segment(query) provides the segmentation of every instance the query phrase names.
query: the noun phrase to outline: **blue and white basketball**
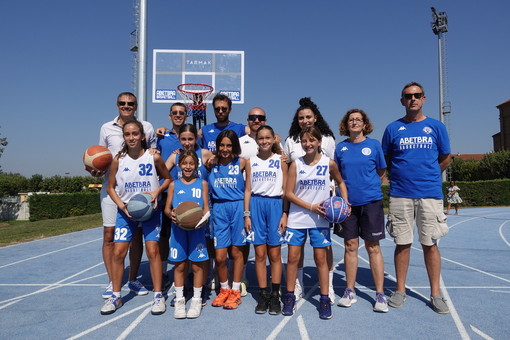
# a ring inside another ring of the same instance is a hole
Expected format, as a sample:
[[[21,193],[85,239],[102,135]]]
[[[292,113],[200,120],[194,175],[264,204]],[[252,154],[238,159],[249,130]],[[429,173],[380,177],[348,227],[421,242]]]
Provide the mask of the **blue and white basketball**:
[[[136,221],[141,222],[146,221],[151,218],[154,211],[154,205],[151,201],[153,197],[149,194],[143,193],[139,193],[141,194],[137,194],[130,199],[127,205],[127,209],[132,218]]]
[[[341,197],[337,196],[333,196],[325,200],[322,205],[325,209],[325,214],[324,218],[331,223],[340,223],[344,221],[348,217],[350,213],[350,207],[345,200]]]

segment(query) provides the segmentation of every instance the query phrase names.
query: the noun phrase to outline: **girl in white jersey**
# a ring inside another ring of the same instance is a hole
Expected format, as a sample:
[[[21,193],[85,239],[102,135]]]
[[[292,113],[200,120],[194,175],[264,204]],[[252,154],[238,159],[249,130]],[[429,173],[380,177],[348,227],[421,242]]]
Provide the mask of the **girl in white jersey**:
[[[115,157],[111,164],[108,182],[107,192],[118,207],[114,240],[112,277],[113,293],[109,299],[105,302],[101,310],[101,314],[109,314],[113,313],[122,306],[121,293],[122,281],[124,270],[124,262],[133,234],[141,223],[146,246],[146,253],[150,263],[150,270],[154,288],[154,299],[151,310],[152,314],[162,314],[166,311],[165,300],[162,294],[162,265],[159,253],[159,235],[161,223],[161,210],[157,207],[159,195],[169,186],[170,178],[163,159],[157,154],[152,155],[148,149],[142,123],[133,120],[125,123],[122,129],[124,142],[123,148]],[[155,206],[155,212],[151,218],[144,222],[133,221],[127,209],[127,204],[134,195],[143,192],[150,193]],[[158,175],[165,179],[160,187]]]
[[[296,298],[294,294],[295,283],[301,250],[308,234],[310,238],[310,242],[314,250],[314,258],[317,268],[320,286],[319,315],[320,319],[328,319],[332,317],[331,308],[331,301],[329,297],[329,270],[327,261],[326,248],[331,245],[329,223],[323,218],[325,214],[324,209],[321,205],[323,201],[329,197],[331,187],[330,176],[338,183],[341,195],[347,202],[347,190],[337,166],[333,160],[326,156],[322,155],[320,151],[322,136],[318,128],[314,127],[306,127],[300,133],[301,145],[306,155],[291,163],[288,174],[285,195],[290,202],[290,206],[286,239],[289,249],[286,275],[287,279],[287,292],[283,298],[284,307],[282,311],[283,315],[293,315],[295,308]]]
[[[281,161],[281,150],[279,145],[276,141],[273,129],[266,125],[259,128],[256,133],[256,140],[259,150],[257,155],[250,158],[246,166],[246,180],[244,206],[245,211],[244,223],[248,241],[254,245],[256,255],[255,268],[260,290],[259,300],[254,312],[262,314],[269,310],[269,314],[276,315],[281,313],[280,296],[279,292],[282,272],[281,245],[284,241],[283,237],[287,225],[288,203],[285,210],[283,198],[287,168],[287,164]],[[272,285],[270,292],[267,288],[267,280],[266,259],[268,255],[271,266],[271,277]]]

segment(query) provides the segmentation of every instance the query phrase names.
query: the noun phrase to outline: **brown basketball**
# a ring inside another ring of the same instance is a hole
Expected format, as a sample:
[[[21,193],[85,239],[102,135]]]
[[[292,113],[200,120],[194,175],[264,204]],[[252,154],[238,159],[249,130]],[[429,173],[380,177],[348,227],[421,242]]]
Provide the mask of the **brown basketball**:
[[[174,209],[178,226],[185,230],[194,230],[197,224],[203,216],[203,211],[199,204],[195,202],[191,201],[183,201]]]
[[[83,156],[83,162],[87,170],[93,169],[99,171],[105,171],[109,168],[112,161],[112,155],[110,151],[106,147],[98,145],[94,145],[86,149],[86,150]]]

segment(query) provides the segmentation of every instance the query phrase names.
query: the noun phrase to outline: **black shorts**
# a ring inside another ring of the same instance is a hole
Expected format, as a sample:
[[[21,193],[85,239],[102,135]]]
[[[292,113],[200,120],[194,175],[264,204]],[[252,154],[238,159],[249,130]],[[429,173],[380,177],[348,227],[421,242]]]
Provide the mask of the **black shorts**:
[[[163,211],[162,216],[161,228],[160,233],[160,239],[167,240],[170,238],[171,234],[171,220]],[[167,197],[167,192],[163,192],[161,195],[161,201],[159,202],[161,205],[161,210],[164,210],[164,207],[166,203]]]
[[[377,241],[385,238],[384,212],[382,199],[377,201],[374,201],[364,205],[351,207],[351,215],[344,220],[341,224],[341,229],[338,233],[339,236],[345,239],[352,239],[360,237],[364,240],[371,241]]]

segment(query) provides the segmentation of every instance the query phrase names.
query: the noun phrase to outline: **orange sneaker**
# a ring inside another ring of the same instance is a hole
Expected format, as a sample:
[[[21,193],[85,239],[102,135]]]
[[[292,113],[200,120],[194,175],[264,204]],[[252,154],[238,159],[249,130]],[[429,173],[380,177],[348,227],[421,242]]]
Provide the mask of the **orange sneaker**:
[[[231,290],[228,288],[224,288],[226,289],[221,288],[220,291],[220,292],[214,300],[213,299],[212,306],[215,307],[223,307],[226,301],[229,297]]]
[[[227,300],[224,302],[223,307],[225,309],[237,309],[240,304],[242,303],[241,298],[241,292],[238,290],[231,290]]]

